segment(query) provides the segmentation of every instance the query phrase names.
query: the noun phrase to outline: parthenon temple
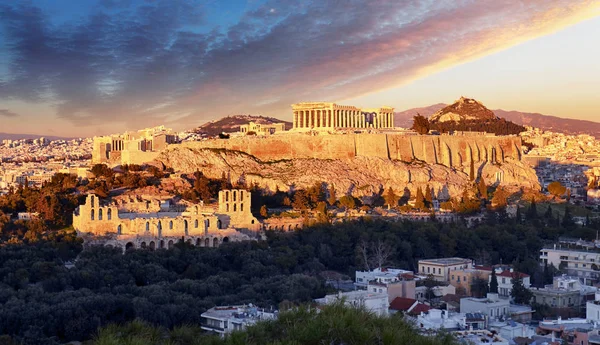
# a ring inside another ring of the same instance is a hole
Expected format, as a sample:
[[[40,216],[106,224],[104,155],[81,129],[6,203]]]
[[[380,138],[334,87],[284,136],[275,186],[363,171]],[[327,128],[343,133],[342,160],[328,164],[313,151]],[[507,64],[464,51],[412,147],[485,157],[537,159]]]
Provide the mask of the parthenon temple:
[[[340,128],[394,128],[394,108],[385,106],[378,108],[366,108],[362,109],[354,106],[347,106],[324,102],[307,102],[292,104],[293,114],[293,129],[317,129],[321,128],[325,129]]]

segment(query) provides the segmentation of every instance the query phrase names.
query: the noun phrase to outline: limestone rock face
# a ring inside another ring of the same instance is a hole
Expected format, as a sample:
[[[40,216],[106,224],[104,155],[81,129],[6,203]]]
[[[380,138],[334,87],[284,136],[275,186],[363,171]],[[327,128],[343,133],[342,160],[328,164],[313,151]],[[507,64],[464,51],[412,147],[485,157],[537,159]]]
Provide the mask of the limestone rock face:
[[[312,186],[316,182],[333,183],[339,195],[349,193],[357,197],[368,196],[379,193],[391,186],[399,195],[406,186],[412,193],[419,187],[431,186],[438,195],[459,196],[469,183],[468,166],[456,169],[437,164],[429,164],[417,161],[409,163],[377,157],[354,157],[343,159],[295,159],[263,162],[243,152],[219,149],[176,147],[164,151],[156,160],[178,172],[187,173],[199,170],[210,178],[220,178],[224,172],[233,182],[244,181],[249,185],[256,183],[260,186],[273,191],[277,189],[284,191]],[[539,189],[539,185],[534,171],[520,162],[510,159],[500,165],[484,163],[476,167],[489,185],[499,180],[504,184]]]
[[[430,118],[430,122],[442,122],[453,121],[458,122],[468,120],[492,120],[497,119],[496,115],[482,104],[476,100],[462,97],[459,100],[452,104],[445,107],[434,114]]]

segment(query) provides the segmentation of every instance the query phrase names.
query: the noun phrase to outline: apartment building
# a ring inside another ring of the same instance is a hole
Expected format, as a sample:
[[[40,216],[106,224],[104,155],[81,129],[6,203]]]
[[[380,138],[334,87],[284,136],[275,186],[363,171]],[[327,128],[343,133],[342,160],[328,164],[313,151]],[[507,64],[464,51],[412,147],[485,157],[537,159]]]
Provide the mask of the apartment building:
[[[234,331],[243,330],[247,327],[256,323],[262,320],[273,320],[277,318],[277,312],[267,312],[249,304],[250,305],[234,306],[224,306],[212,308],[201,314],[201,328],[207,331],[216,333],[223,336]]]
[[[435,280],[449,282],[451,278],[451,272],[464,269],[471,268],[473,264],[472,260],[463,258],[452,257],[450,258],[429,259],[419,260],[418,263],[418,273],[422,275],[433,275]]]
[[[554,247],[551,249],[546,248],[540,250],[540,260],[541,264],[554,265],[556,268],[565,269],[568,275],[577,277],[583,280],[583,285],[591,285],[600,280],[600,252],[593,251],[563,249]]]

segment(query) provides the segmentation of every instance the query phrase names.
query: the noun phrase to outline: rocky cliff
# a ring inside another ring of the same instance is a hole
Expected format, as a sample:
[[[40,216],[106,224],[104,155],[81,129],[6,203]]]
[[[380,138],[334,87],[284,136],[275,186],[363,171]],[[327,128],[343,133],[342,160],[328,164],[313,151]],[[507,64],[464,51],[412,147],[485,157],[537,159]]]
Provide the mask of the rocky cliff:
[[[191,172],[199,170],[209,177],[220,178],[223,172],[231,177],[232,182],[242,180],[249,184],[257,183],[262,187],[275,191],[277,189],[285,191],[296,188],[305,188],[317,182],[333,183],[339,194],[349,193],[357,197],[374,195],[391,186],[398,192],[406,187],[413,192],[419,187],[431,186],[440,197],[460,195],[469,181],[469,164],[457,168],[452,168],[439,164],[428,164],[422,161],[406,162],[378,157],[359,156],[339,159],[330,159],[300,158],[265,162],[243,152],[221,149],[174,146],[162,152],[156,162],[179,172]],[[502,164],[493,164],[483,161],[476,164],[476,169],[490,186],[500,179],[505,186],[539,189],[539,185],[534,171],[517,160],[509,158]]]
[[[443,122],[454,121],[456,122],[474,120],[493,120],[497,119],[496,115],[482,104],[476,100],[462,97],[454,103],[443,108],[430,117],[430,122]]]

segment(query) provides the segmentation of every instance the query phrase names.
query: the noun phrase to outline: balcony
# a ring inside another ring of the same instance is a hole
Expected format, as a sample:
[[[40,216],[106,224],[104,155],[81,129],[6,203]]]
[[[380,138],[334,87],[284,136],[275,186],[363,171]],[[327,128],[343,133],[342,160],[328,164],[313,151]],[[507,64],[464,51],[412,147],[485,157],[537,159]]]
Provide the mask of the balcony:
[[[209,331],[213,331],[219,333],[223,333],[227,330],[225,328],[208,324],[202,323],[201,326],[202,329]]]

